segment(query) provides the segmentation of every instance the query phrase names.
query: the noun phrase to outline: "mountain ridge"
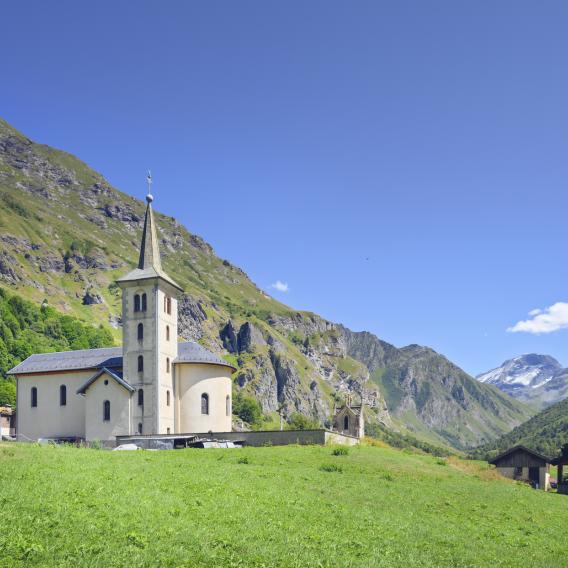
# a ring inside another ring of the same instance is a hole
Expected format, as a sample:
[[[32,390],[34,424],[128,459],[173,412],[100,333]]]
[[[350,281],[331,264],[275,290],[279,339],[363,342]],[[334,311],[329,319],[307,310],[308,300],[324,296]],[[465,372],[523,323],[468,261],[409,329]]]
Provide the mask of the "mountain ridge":
[[[219,259],[207,241],[189,232],[175,218],[155,213],[163,267],[186,291],[179,304],[180,337],[198,342],[238,364],[234,388],[257,397],[267,418],[266,427],[275,426],[279,408],[287,417],[298,411],[328,426],[333,406],[351,392],[363,398],[368,408],[368,422],[415,434],[430,441],[463,449],[492,439],[527,419],[531,411],[491,386],[481,385],[459,368],[429,348],[411,345],[400,349],[367,332],[355,332],[312,313],[297,311],[269,296],[250,280],[245,272],[227,260]],[[120,295],[115,280],[136,263],[144,203],[113,188],[104,177],[70,154],[31,141],[0,118],[0,285],[38,303],[48,296],[50,305],[92,323],[112,326],[116,341],[120,334]]]

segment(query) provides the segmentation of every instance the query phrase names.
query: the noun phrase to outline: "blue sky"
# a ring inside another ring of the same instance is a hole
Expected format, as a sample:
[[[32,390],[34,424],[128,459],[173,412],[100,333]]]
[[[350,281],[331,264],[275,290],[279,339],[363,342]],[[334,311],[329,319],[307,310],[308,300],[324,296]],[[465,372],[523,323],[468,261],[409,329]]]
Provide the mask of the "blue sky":
[[[532,351],[551,354],[568,366],[568,223],[568,76],[566,72],[568,4],[564,1],[324,1],[95,2],[22,2],[2,7],[0,115],[33,139],[76,153],[122,191],[144,197],[146,168],[152,168],[157,209],[174,216],[213,245],[219,255],[242,267],[258,285],[295,308],[310,310],[357,330],[368,330],[399,346],[411,343],[430,345],[472,373],[484,371],[515,355]],[[278,280],[288,285],[288,292],[269,288]],[[532,320],[516,332],[506,331],[522,320]]]

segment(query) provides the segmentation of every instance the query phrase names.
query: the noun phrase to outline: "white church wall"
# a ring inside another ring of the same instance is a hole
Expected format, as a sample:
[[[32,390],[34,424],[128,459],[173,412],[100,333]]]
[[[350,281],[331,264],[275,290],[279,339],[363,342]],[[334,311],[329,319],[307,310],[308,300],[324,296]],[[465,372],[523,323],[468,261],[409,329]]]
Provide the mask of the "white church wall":
[[[179,401],[179,431],[185,433],[206,432],[210,431],[217,432],[230,432],[232,428],[232,408],[231,391],[232,387],[231,372],[229,368],[218,365],[181,363],[176,365],[176,379],[178,383]],[[209,414],[201,414],[201,398],[204,393],[209,396]],[[229,399],[229,411],[227,414],[226,403],[227,396]]]
[[[41,437],[85,437],[85,399],[75,392],[96,372],[93,370],[56,373],[41,375],[21,375],[17,377],[17,438],[23,441],[36,440]],[[60,385],[65,385],[67,394],[65,407],[60,405]],[[37,407],[31,407],[31,387],[37,387]]]
[[[133,433],[130,428],[131,420],[131,393],[106,374],[102,374],[88,389],[86,395],[85,417],[86,427],[86,441],[98,440],[102,441],[113,440],[118,435],[128,435]],[[110,421],[104,421],[103,404],[107,399],[110,403]]]

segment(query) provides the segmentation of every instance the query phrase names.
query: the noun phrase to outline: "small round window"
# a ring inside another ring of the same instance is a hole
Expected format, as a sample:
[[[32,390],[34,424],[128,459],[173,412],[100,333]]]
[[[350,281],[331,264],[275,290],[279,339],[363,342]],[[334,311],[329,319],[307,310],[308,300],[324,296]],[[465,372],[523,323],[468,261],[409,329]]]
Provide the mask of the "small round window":
[[[109,382],[107,378],[105,381],[104,379],[104,384],[105,386],[108,385]]]

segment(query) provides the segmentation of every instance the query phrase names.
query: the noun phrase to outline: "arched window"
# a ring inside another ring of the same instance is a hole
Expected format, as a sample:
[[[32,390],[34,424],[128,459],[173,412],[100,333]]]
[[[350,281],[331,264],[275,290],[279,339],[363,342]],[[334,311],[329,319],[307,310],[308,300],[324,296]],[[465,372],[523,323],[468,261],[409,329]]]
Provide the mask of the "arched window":
[[[143,389],[139,389],[138,392],[138,406],[143,406],[144,404],[144,391]]]
[[[209,413],[209,398],[207,393],[203,393],[201,396],[201,414],[208,415]]]
[[[137,294],[134,297],[134,310],[135,312],[139,312],[140,310],[140,296],[141,295]]]
[[[167,311],[167,296],[164,296],[164,313],[168,312]]]
[[[59,395],[60,393],[60,406],[66,406],[67,392],[66,386],[65,385],[61,385]]]
[[[103,403],[103,421],[110,421],[110,401],[106,400]]]
[[[169,373],[170,373],[170,358],[168,358],[170,357],[166,358],[166,372]]]
[[[139,355],[137,360],[137,364],[138,372],[143,372],[144,368],[144,359],[142,355]]]
[[[142,423],[138,423],[138,433],[141,434],[143,433],[143,425]]]
[[[169,341],[170,339],[170,328],[168,324],[166,327],[166,340]]]
[[[226,416],[231,416],[231,402],[230,397],[228,394],[226,397]]]
[[[171,314],[171,298],[169,297],[167,297],[167,313],[170,314]]]
[[[167,432],[168,436],[170,433],[170,429],[171,428],[167,427]]]
[[[170,406],[170,391],[168,390],[166,394],[166,398],[167,406]]]
[[[142,306],[141,308],[144,313],[147,309],[147,295],[148,294],[144,293],[142,295]]]
[[[344,418],[344,430],[348,430],[349,428],[349,418],[350,417],[346,416]]]
[[[31,390],[31,406],[33,407],[37,407],[38,403],[37,391],[37,387],[32,387]]]
[[[137,327],[137,337],[139,341],[143,340],[144,332],[144,327],[142,323],[139,323]]]

